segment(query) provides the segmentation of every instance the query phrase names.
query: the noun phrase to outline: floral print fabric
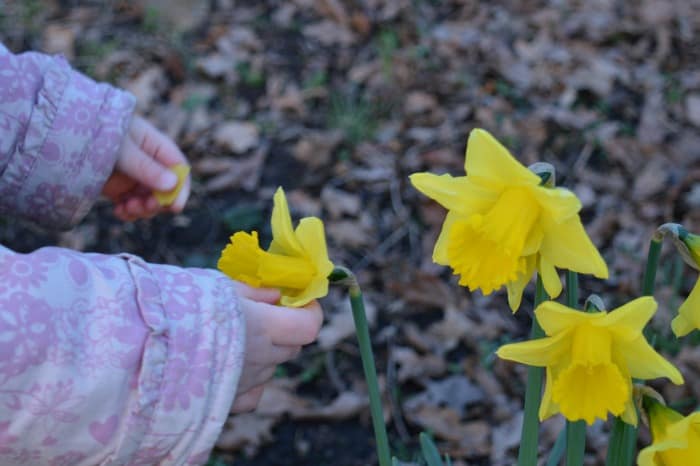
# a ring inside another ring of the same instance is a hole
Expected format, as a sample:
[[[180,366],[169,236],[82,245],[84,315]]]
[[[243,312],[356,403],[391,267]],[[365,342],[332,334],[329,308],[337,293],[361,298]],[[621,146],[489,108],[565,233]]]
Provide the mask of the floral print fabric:
[[[116,161],[116,156],[135,104],[133,96],[105,84],[98,84],[72,69],[63,58],[46,56],[38,53],[12,54],[0,43],[0,213],[25,218],[50,228],[66,228],[76,223],[87,213],[99,194]]]
[[[242,366],[245,327],[231,280],[217,271],[148,264],[136,257],[125,254],[114,256],[81,253],[59,248],[43,248],[28,254],[18,254],[0,245],[0,465],[28,465],[72,466],[81,465],[204,465],[229,412]],[[62,59],[35,54],[12,55],[0,44],[0,213],[20,216],[53,228],[69,226],[79,221],[93,203],[112,167],[133,107],[133,97],[107,86],[97,84],[70,69]]]

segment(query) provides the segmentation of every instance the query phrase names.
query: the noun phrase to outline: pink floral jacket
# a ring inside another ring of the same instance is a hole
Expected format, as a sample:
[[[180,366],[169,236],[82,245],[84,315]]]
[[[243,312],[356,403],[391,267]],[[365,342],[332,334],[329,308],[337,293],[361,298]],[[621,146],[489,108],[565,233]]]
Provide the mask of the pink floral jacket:
[[[47,246],[29,254],[19,254],[0,246],[0,464],[65,466],[88,465],[197,465],[205,463],[230,409],[241,370],[244,344],[244,324],[230,280],[217,271],[148,264],[135,256],[87,254]],[[62,58],[30,53],[15,56],[0,44],[0,216],[23,217],[49,227],[68,227],[78,222],[90,208],[112,168],[135,102],[132,96],[106,85],[98,84],[71,69]]]

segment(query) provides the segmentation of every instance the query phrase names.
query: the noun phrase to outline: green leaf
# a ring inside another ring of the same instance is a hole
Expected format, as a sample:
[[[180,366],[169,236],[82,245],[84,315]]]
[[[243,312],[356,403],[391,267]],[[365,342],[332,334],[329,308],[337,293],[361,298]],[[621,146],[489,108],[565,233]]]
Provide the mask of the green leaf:
[[[615,418],[612,431],[610,435],[609,447],[606,462],[606,466],[632,466],[636,452],[636,446],[638,431],[636,427],[626,423],[619,418]]]
[[[421,448],[424,458],[429,466],[444,466],[442,461],[438,450],[430,436],[423,432],[419,436]]]
[[[553,446],[546,464],[546,466],[557,466],[560,462],[565,450],[566,444],[566,429],[562,429],[557,438]]]

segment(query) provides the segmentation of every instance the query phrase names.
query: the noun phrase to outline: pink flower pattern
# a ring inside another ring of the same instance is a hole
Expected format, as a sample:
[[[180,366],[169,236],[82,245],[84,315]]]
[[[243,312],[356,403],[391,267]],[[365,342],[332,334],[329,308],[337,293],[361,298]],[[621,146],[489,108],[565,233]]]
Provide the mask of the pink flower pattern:
[[[161,290],[164,301],[163,304],[169,317],[173,319],[181,319],[185,314],[190,306],[191,300],[201,298],[201,291],[194,285],[194,281],[191,274],[183,273],[180,270],[172,272],[168,271],[161,276]]]
[[[242,366],[244,326],[231,281],[218,272],[149,264],[134,256],[87,254],[56,248],[43,248],[28,254],[18,254],[0,245],[0,463],[4,466],[29,465],[64,466],[87,463],[146,465],[204,465],[229,412]],[[93,204],[113,166],[134,105],[133,97],[109,86],[98,84],[71,69],[62,58],[32,53],[13,55],[0,44],[0,215],[20,216],[53,229],[75,225]]]
[[[99,84],[71,69],[63,58],[33,53],[13,55],[0,43],[0,155],[0,213],[24,218],[44,226],[64,228],[74,225],[85,215],[97,198],[99,191],[114,167],[117,152],[129,123],[135,102],[133,96],[104,84]]]
[[[46,278],[48,266],[52,261],[42,262],[29,260],[25,255],[17,255],[13,257],[7,256],[0,259],[0,281],[6,286],[19,288],[25,290],[38,287]]]
[[[46,302],[21,291],[15,291],[8,296],[0,298],[0,354],[4,355],[0,361],[0,381],[20,375],[32,366],[39,365],[46,360],[48,349],[52,344],[55,337],[54,328],[49,324],[53,316],[59,310],[54,309]]]
[[[177,329],[171,339],[171,343],[175,351],[180,357],[172,359],[164,375],[169,382],[163,394],[164,408],[167,412],[178,409],[189,409],[191,398],[203,398],[206,394],[205,381],[212,378],[210,362],[212,358],[211,350],[197,347],[199,338],[197,331],[182,329]]]

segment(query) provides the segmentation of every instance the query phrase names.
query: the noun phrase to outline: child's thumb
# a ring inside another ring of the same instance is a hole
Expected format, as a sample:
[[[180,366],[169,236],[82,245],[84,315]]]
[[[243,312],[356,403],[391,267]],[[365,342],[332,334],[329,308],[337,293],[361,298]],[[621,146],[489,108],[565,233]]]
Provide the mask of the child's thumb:
[[[121,172],[150,189],[160,191],[170,191],[176,187],[178,180],[177,176],[165,166],[144,152],[127,136],[124,142],[116,168]]]

